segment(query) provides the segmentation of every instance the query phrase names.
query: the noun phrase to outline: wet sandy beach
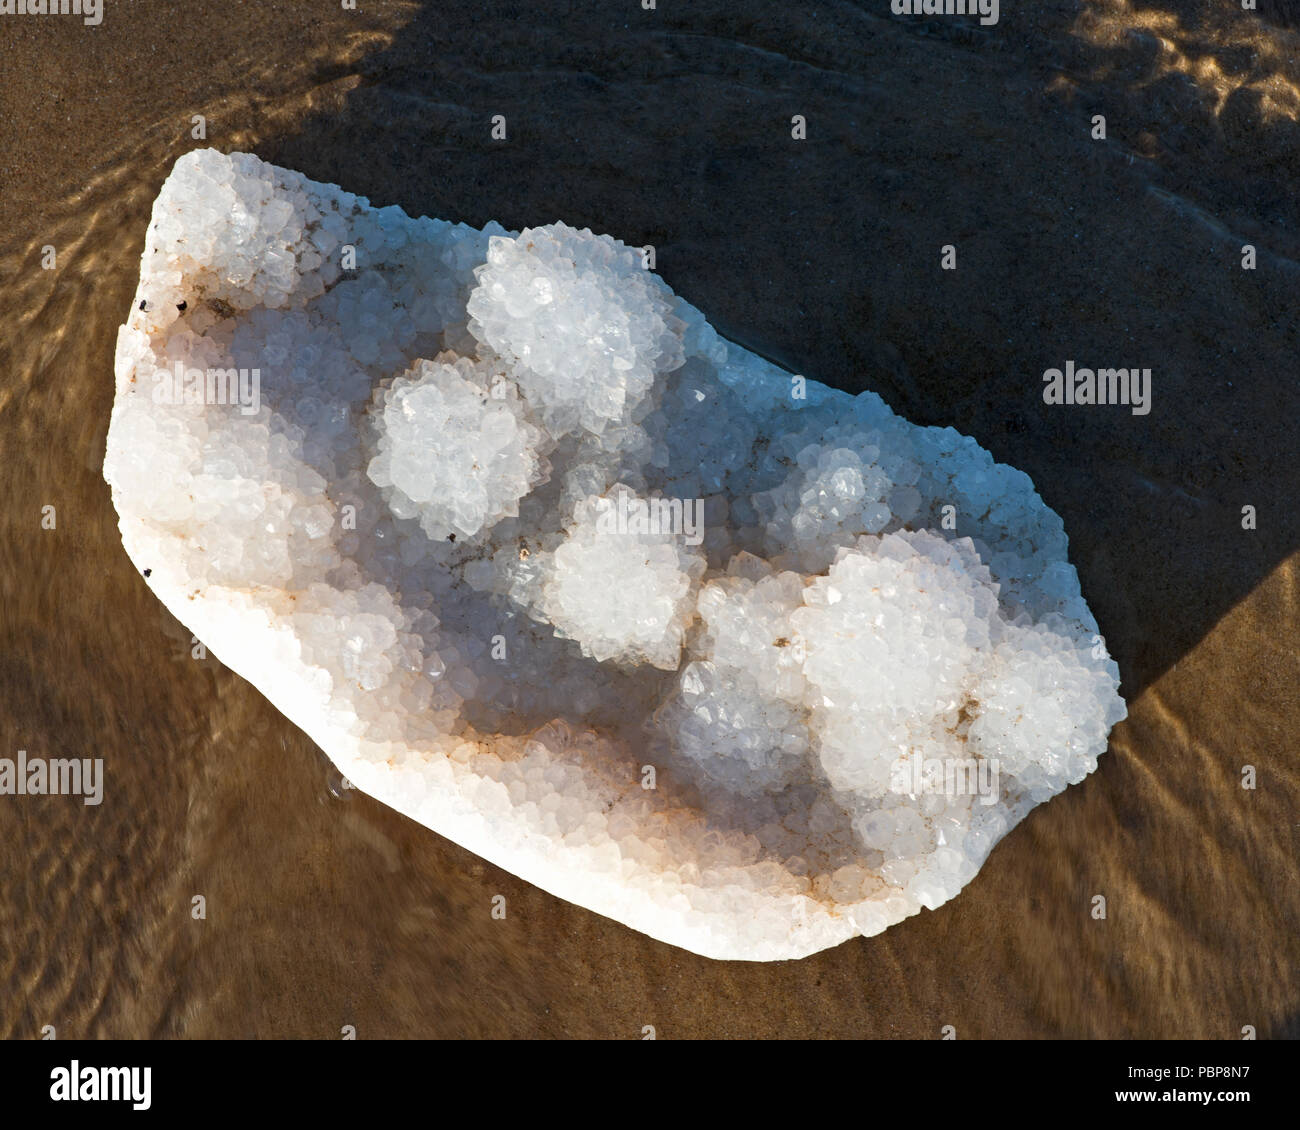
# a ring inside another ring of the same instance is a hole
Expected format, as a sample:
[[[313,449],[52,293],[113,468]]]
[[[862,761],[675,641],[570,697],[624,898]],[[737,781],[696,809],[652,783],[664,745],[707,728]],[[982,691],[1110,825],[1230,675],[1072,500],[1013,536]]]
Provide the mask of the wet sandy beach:
[[[63,1037],[339,1037],[529,1037],[763,1037],[935,1038],[950,1023],[962,1038],[1236,1038],[1300,1036],[1300,692],[1296,418],[1300,418],[1300,12],[1263,0],[1256,16],[1229,0],[1044,0],[1026,14],[1005,3],[999,24],[891,19],[887,0],[689,5],[367,2],[356,12],[322,5],[108,0],[98,28],[71,17],[0,17],[0,757],[104,757],[105,799],[0,797],[0,1035],[34,1039],[48,1023]],[[116,334],[134,289],[150,206],[176,156],[202,145],[246,151],[415,214],[516,228],[559,220],[655,247],[658,272],[729,337],[793,370],[851,391],[872,388],[913,422],[952,425],[1026,473],[1065,522],[1082,587],[1121,670],[1128,711],[1097,771],[1014,828],[959,898],[880,934],[791,964],[716,963],[659,943],[535,889],[352,790],[307,738],[213,658],[192,659],[190,636],[153,597],[123,552],[102,467]],[[1040,374],[1067,361],[1152,367],[1153,411],[1045,406]],[[939,270],[941,245],[958,246],[958,271]],[[508,141],[491,140],[491,115],[507,116]],[[793,114],[808,119],[807,141],[790,139]],[[508,919],[490,917],[494,894],[507,895]],[[1257,269],[1241,270],[1243,244],[1257,248]]]

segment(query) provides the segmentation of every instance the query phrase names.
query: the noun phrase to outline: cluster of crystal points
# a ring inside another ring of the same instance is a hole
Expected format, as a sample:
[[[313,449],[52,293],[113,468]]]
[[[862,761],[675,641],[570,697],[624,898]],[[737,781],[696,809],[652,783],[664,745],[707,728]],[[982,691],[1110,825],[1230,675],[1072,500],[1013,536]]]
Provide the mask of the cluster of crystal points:
[[[972,878],[996,841],[1030,809],[1091,772],[1125,706],[1068,556],[1065,530],[1026,477],[951,429],[913,427],[870,392],[854,397],[790,375],[722,338],[620,242],[558,224],[516,233],[414,218],[245,155],[202,150],[180,158],[155,203],[135,302],[116,349],[117,388],[105,464],[128,553],[170,610],[316,740],[355,785],[543,889],[706,956],[760,960],[802,956],[942,904]],[[156,372],[258,369],[257,409],[158,394]],[[899,787],[940,762],[996,766],[996,794]],[[623,521],[671,499],[699,509],[697,537],[672,523]],[[340,269],[342,247],[355,247],[356,270]]]

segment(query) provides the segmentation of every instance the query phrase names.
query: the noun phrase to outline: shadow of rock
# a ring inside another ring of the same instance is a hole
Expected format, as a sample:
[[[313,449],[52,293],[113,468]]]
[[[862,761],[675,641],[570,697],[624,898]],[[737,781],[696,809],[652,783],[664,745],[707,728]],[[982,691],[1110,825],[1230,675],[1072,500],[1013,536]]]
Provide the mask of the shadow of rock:
[[[1258,152],[1254,93],[1239,90],[1217,117],[1188,76],[1158,73],[1163,50],[1156,36],[1135,29],[1114,49],[1070,34],[1084,6],[1066,0],[1004,15],[1000,25],[882,18],[874,5],[826,4],[814,15],[771,7],[758,17],[721,2],[648,12],[624,4],[560,5],[538,24],[524,5],[497,0],[458,20],[441,5],[422,6],[391,47],[360,62],[361,83],[341,109],[258,146],[260,156],[418,214],[519,228],[559,219],[656,248],[659,272],[731,337],[793,369],[850,391],[872,388],[913,421],[953,425],[1027,473],[1065,521],[1085,593],[1120,664],[1130,700],[1164,671],[1297,546],[1296,525],[1286,506],[1300,388],[1292,378],[1298,346],[1289,177],[1236,202],[1231,220],[1220,219],[1214,201],[1267,170],[1242,166],[1241,152]],[[1151,367],[1154,409],[1145,417],[1118,407],[1045,406],[1041,394],[1043,371],[1072,359],[1086,366]],[[1218,180],[1184,196],[1178,170],[1213,170]],[[1091,114],[1112,105],[1110,142],[1091,139]],[[1241,245],[1259,243],[1257,270],[1241,270]],[[942,245],[958,248],[958,270],[940,269]],[[806,116],[808,140],[791,139],[792,115]],[[1258,508],[1258,530],[1242,530],[1244,505]],[[490,137],[495,114],[505,115],[507,140]],[[1155,139],[1153,156],[1136,151],[1141,138]]]

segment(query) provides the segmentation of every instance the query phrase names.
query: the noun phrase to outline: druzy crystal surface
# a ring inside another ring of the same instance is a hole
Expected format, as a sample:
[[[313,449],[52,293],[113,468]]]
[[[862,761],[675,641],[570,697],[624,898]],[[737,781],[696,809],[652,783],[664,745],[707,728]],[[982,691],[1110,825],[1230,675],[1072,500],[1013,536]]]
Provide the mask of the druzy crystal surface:
[[[516,233],[409,216],[248,156],[201,149],[179,159],[154,206],[136,295],[116,349],[116,391],[105,463],[126,550],[169,610],[319,744],[356,787],[538,886],[660,939],[715,958],[795,958],[886,927],[955,896],[1024,813],[1090,773],[1124,710],[1117,677],[1067,558],[1066,532],[1029,480],[953,430],[912,426],[870,392],[855,397],[791,375],[725,339],[646,267],[640,249],[559,223]]]

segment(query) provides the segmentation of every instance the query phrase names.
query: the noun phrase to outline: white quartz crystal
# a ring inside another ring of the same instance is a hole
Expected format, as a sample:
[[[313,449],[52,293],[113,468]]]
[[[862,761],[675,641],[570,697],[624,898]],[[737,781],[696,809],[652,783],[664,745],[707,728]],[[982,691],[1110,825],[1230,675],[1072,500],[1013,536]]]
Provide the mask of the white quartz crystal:
[[[564,540],[546,558],[543,568],[541,619],[553,625],[557,635],[578,640],[583,653],[599,660],[617,659],[631,666],[647,663],[672,672],[678,669],[684,635],[694,613],[693,584],[706,570],[705,557],[680,544],[680,537],[669,529],[647,533],[636,529],[626,518],[620,523],[615,501],[620,494],[633,495],[616,487],[611,496],[594,496],[577,504]]]
[[[619,241],[556,224],[516,233],[414,218],[243,154],[200,150],[180,158],[156,200],[132,311],[117,340],[115,401],[105,463],[126,549],[167,608],[308,733],[356,786],[534,884],[653,936],[715,958],[793,959],[888,926],[954,896],[1027,810],[1090,773],[1124,711],[1116,671],[1081,595],[1061,522],[1021,474],[951,429],[913,427],[870,392],[856,397],[798,379],[722,338]]]
[[[518,503],[541,477],[537,448],[545,433],[527,423],[527,407],[504,377],[493,382],[493,365],[462,359],[452,364],[425,361],[378,393],[373,419],[380,451],[366,469],[370,480],[381,487],[392,514],[402,518],[417,517],[425,534],[440,541],[453,533],[470,538],[508,516],[518,516]],[[441,437],[436,445],[427,440],[433,433]]]

